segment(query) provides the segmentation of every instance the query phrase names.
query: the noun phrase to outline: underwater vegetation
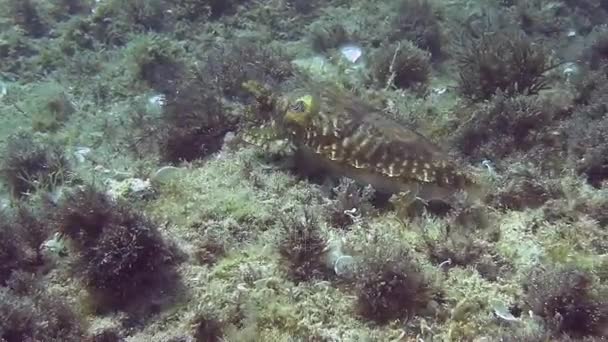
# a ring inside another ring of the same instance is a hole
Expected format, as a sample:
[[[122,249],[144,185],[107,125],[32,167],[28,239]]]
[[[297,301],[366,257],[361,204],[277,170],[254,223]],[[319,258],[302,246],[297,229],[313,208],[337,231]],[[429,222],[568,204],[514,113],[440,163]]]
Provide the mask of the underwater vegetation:
[[[590,275],[574,269],[561,269],[545,270],[537,269],[531,274],[530,281],[527,286],[527,301],[533,311],[543,317],[552,330],[558,333],[565,333],[573,337],[596,336],[605,336],[608,323],[608,303],[602,293],[596,294],[592,292],[592,280]]]
[[[404,41],[386,46],[381,46],[374,58],[374,65],[372,65],[375,80],[381,85],[392,86],[403,89],[410,88],[419,88],[423,91],[428,84],[431,70],[430,57],[429,53],[417,48],[411,41]]]
[[[280,244],[279,252],[286,262],[285,268],[290,277],[295,281],[309,281],[313,279],[325,279],[331,272],[326,265],[324,259],[327,248],[327,243],[320,233],[317,220],[305,211],[300,215],[295,215],[282,218],[282,223],[284,231],[284,237]]]
[[[50,294],[43,288],[39,287],[28,289],[24,292],[6,287],[0,288],[0,337],[4,341],[10,342],[17,341],[81,341],[84,335],[84,324],[81,323],[77,313],[73,312],[63,299],[57,295]],[[23,278],[23,282],[32,281]]]
[[[2,176],[13,197],[21,197],[34,192],[40,189],[53,190],[70,178],[70,168],[68,160],[60,144],[27,131],[23,131],[14,134],[9,137],[9,142],[6,147],[2,165]]]
[[[74,272],[82,278],[91,295],[92,304],[99,310],[118,309],[125,308],[145,294],[168,290],[170,285],[175,286],[176,279],[172,269],[175,256],[165,241],[159,236],[154,223],[125,204],[113,202],[107,195],[90,186],[85,185],[66,195],[59,204],[53,219],[60,228],[59,232],[67,237],[78,256],[74,264]]]
[[[312,1],[290,0],[99,0],[0,0],[0,341],[278,341],[604,341],[608,336],[608,6],[605,1],[543,0],[480,1],[476,0]]]
[[[541,45],[537,45],[528,37],[519,32],[484,33],[480,38],[463,38],[463,48],[456,58],[459,70],[459,90],[463,96],[474,101],[487,100],[498,91],[507,95],[520,94],[535,94],[547,87],[545,79],[547,72],[556,67],[555,63],[550,60],[549,52]]]
[[[357,313],[366,319],[381,324],[385,324],[390,321],[401,318],[407,318],[417,314],[425,308],[431,299],[431,289],[421,273],[414,264],[410,263],[407,255],[401,255],[388,260],[384,260],[377,264],[370,262],[367,269],[360,276],[357,295]]]

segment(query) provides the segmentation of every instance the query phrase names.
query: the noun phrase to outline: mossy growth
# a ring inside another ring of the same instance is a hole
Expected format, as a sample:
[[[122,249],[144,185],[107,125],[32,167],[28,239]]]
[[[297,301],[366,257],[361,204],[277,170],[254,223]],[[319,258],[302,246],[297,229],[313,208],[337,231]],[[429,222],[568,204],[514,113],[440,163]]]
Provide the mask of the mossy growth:
[[[174,91],[177,82],[182,75],[184,67],[181,59],[184,53],[182,48],[171,40],[157,34],[140,35],[128,44],[126,54],[129,61],[130,72],[134,81],[143,81],[150,87],[160,92],[165,93]]]
[[[70,100],[63,86],[55,82],[48,82],[39,84],[33,88],[27,99],[21,106],[22,110],[31,116],[32,128],[36,131],[42,131],[42,132],[58,130],[69,119],[70,115],[74,113],[76,109]]]
[[[32,193],[38,190],[54,190],[70,178],[70,168],[66,157],[64,156],[63,147],[39,136],[26,132],[19,132],[9,137],[2,164],[2,176],[10,191],[13,197],[19,198]]]
[[[68,238],[75,255],[74,272],[84,283],[89,292],[92,308],[100,311],[120,309],[125,310],[144,307],[160,301],[161,295],[169,293],[179,284],[179,279],[174,271],[173,266],[178,257],[159,234],[156,224],[144,216],[126,203],[114,201],[91,185],[85,185],[67,193],[57,206],[53,219],[54,223],[60,228],[60,233]],[[150,298],[156,298],[150,302]]]
[[[499,91],[507,95],[522,94],[535,94],[547,87],[546,73],[558,65],[552,62],[548,50],[540,43],[536,43],[524,34],[508,30],[504,32],[486,33],[478,38],[469,37],[463,38],[456,56],[459,73],[458,88],[461,94],[466,98],[473,101],[480,101],[487,100]]]
[[[380,86],[385,87],[396,87],[402,89],[412,88],[419,90],[423,90],[427,87],[431,72],[430,57],[429,53],[418,48],[411,42],[406,40],[380,48],[376,52],[373,56],[371,70],[373,77]]]

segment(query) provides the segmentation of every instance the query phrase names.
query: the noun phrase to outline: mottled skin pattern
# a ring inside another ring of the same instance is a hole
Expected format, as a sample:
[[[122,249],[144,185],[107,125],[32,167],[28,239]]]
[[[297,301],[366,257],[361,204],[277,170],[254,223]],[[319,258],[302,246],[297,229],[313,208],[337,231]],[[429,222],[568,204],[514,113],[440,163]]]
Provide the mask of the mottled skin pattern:
[[[294,100],[278,98],[271,101],[267,91],[263,97],[257,96],[259,103],[268,109],[273,108],[273,123],[278,130],[282,130],[296,148],[299,164],[322,170],[336,176],[346,176],[363,183],[370,184],[379,191],[389,193],[397,193],[408,192],[423,200],[447,200],[449,196],[461,190],[467,191],[473,184],[467,176],[435,144],[416,132],[388,118],[376,109],[357,99],[352,95],[333,89],[324,89],[319,95],[307,95]]]

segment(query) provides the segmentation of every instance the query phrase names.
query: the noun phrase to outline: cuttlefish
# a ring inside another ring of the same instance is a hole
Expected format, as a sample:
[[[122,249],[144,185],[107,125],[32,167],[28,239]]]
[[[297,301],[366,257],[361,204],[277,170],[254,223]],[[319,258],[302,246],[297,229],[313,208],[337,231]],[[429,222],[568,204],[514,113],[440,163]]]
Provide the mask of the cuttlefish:
[[[295,158],[299,165],[311,170],[322,171],[332,176],[351,178],[360,183],[372,185],[379,192],[391,194],[407,194],[406,198],[428,201],[439,200],[449,204],[457,193],[479,196],[479,188],[469,173],[452,159],[437,145],[414,130],[390,118],[379,110],[348,92],[332,87],[318,89],[313,93],[293,98],[276,96],[269,90],[254,82],[247,82],[243,85],[255,95],[257,117],[264,117],[266,122],[260,126],[278,136],[287,138],[295,149]]]

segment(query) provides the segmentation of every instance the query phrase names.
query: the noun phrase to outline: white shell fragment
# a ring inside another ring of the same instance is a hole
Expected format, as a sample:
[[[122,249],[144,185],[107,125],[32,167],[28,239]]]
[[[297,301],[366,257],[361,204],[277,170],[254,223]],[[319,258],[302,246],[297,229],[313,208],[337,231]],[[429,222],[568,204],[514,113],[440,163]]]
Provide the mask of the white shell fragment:
[[[148,98],[148,102],[151,106],[152,105],[160,107],[164,106],[166,102],[166,98],[164,95],[160,94],[156,95],[154,95]]]
[[[63,255],[67,253],[67,249],[64,241],[60,233],[55,233],[52,238],[48,239],[49,240],[44,241],[40,247],[43,252],[47,252],[53,255],[59,256]]]
[[[496,300],[492,302],[492,308],[495,315],[499,318],[505,321],[510,322],[516,322],[520,320],[520,319],[514,316],[513,315],[502,301],[501,301]]]
[[[0,81],[0,99],[4,98],[8,93],[8,88],[7,84],[2,81]]]
[[[345,58],[352,63],[356,63],[361,57],[363,53],[363,52],[362,48],[356,45],[346,45],[340,48],[340,52],[344,58]]]
[[[177,167],[171,166],[163,166],[153,173],[150,179],[154,185],[159,185],[166,184],[178,178],[182,170],[182,169]]]
[[[569,62],[571,63],[565,63],[562,72],[563,75],[566,79],[566,81],[570,81],[574,75],[575,76],[578,72],[578,67],[575,63]]]
[[[353,276],[355,271],[355,261],[353,257],[349,255],[342,255],[335,260],[334,265],[334,271],[337,276],[345,278],[349,278]]]
[[[91,153],[91,149],[87,147],[81,147],[76,147],[76,149],[74,153],[74,156],[79,163],[81,163],[85,162],[87,155],[89,155]]]

